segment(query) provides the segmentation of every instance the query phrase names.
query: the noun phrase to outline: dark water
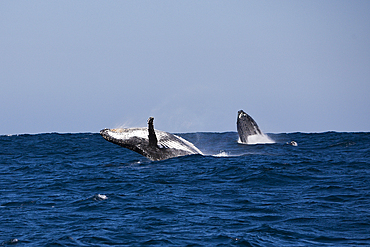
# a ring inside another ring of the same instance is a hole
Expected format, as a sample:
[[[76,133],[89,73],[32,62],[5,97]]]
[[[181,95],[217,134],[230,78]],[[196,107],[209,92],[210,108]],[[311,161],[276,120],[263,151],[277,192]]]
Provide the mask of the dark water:
[[[152,163],[144,157],[106,141],[98,134],[49,134],[0,136],[0,245],[33,246],[109,246],[114,245],[153,246],[323,246],[358,246],[370,245],[370,133],[298,133],[269,135],[277,143],[260,145],[242,145],[237,143],[237,134],[233,132],[221,133],[189,133],[180,135],[198,146],[208,156],[197,155],[182,157]],[[299,142],[297,147],[284,144],[291,139]]]

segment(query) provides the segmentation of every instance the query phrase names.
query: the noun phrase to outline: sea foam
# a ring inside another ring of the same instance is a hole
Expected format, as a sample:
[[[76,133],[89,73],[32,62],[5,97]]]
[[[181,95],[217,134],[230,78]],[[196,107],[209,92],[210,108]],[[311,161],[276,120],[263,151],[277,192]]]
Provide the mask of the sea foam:
[[[239,138],[238,143],[243,144],[271,144],[276,142],[270,138],[266,135],[264,134],[260,134],[262,135],[254,135],[248,136],[247,143],[242,143]]]

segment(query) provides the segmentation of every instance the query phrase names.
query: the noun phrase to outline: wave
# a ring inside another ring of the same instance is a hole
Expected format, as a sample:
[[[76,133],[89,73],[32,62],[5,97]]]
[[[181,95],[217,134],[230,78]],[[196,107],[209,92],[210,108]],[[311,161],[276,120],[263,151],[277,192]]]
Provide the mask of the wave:
[[[0,183],[1,193],[0,208],[3,212],[0,229],[0,246],[17,245],[65,245],[80,246],[100,245],[234,245],[259,246],[274,245],[278,246],[369,245],[370,199],[369,194],[370,134],[333,133],[311,134],[300,133],[286,134],[267,134],[273,143],[257,137],[256,145],[239,145],[237,132],[219,133],[188,133],[180,135],[195,144],[205,155],[191,155],[153,162],[132,151],[107,142],[98,134],[49,134],[14,136],[0,136]],[[285,144],[292,140],[298,141],[298,148]]]

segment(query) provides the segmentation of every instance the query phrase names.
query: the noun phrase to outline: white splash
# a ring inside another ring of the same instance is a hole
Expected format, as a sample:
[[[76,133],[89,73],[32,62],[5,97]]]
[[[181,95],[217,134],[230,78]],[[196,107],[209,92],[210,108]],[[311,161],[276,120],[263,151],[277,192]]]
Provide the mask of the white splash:
[[[230,156],[228,152],[223,151],[219,151],[221,152],[215,155],[212,156],[216,157],[229,157]]]
[[[254,135],[248,136],[247,143],[242,143],[239,138],[238,143],[243,144],[271,144],[276,142],[274,141],[267,136],[268,135],[263,134],[261,135]]]
[[[96,200],[105,200],[109,198],[105,195],[101,194],[98,194],[95,196]]]

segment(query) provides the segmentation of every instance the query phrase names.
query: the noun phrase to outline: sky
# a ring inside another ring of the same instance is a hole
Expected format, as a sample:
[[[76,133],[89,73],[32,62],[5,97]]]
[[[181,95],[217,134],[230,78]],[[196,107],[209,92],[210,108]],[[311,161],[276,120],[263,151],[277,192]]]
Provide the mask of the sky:
[[[370,1],[313,0],[251,1],[191,1],[162,0],[154,1],[98,1],[94,0],[66,1],[41,0],[36,1],[0,0],[0,134],[98,132],[104,128],[131,127],[146,127],[148,116],[154,116],[154,128],[172,133],[236,131],[237,112],[242,109],[254,118],[264,133],[314,132],[336,131],[345,132],[370,131]]]

